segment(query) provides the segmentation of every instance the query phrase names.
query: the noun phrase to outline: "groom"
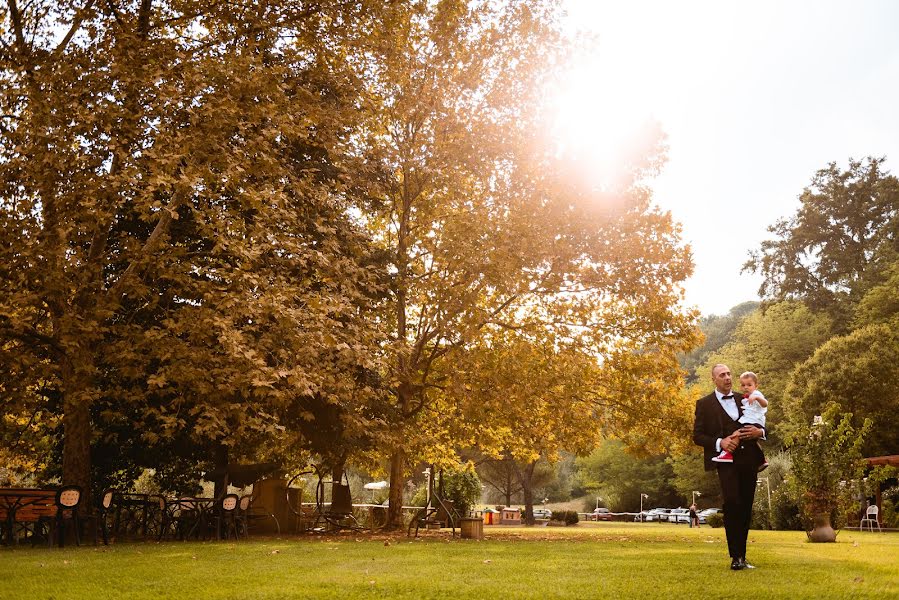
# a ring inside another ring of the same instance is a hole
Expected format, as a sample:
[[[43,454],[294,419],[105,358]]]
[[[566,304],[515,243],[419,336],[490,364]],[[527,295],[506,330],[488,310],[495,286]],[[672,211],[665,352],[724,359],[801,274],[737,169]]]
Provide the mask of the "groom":
[[[717,468],[723,499],[724,523],[731,562],[731,569],[738,570],[755,567],[746,562],[746,546],[757,479],[758,468],[765,459],[757,443],[745,444],[747,440],[766,437],[764,429],[739,423],[738,419],[742,413],[741,399],[735,398],[732,389],[732,376],[728,366],[718,363],[712,370],[712,379],[715,386],[714,392],[698,400],[696,404],[693,438],[695,444],[704,448],[705,471]],[[730,451],[734,457],[733,463],[715,463],[711,459],[723,449]]]

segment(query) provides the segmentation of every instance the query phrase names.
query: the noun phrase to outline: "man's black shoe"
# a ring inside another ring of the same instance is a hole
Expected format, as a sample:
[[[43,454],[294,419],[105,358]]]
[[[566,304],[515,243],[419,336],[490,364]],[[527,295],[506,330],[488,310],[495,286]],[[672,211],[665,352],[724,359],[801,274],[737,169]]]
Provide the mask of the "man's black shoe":
[[[733,558],[731,564],[731,570],[741,570],[745,568],[745,562],[741,559],[737,558]]]
[[[745,558],[740,558],[742,559],[739,559],[741,564],[741,568],[746,569],[755,569],[756,567],[747,562]]]

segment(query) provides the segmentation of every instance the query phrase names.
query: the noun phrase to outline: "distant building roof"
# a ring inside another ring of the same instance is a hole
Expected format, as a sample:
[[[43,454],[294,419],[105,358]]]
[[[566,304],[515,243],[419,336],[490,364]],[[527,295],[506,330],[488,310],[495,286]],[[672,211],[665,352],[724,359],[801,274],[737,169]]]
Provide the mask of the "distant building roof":
[[[899,466],[899,455],[889,455],[885,456],[875,457],[870,457],[863,459],[867,462],[868,466],[880,466],[882,465]]]

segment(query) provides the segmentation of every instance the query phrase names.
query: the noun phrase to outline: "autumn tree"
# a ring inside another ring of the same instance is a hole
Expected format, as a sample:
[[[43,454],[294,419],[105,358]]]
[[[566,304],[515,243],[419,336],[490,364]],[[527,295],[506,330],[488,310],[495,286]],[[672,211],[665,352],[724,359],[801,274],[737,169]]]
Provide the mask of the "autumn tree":
[[[585,453],[595,446],[599,438],[601,403],[598,390],[596,358],[554,344],[551,338],[497,330],[483,338],[481,346],[471,348],[451,364],[453,373],[445,379],[451,383],[444,392],[452,405],[461,407],[461,412],[453,414],[453,428],[461,431],[454,436],[457,441],[469,439],[478,450],[503,461],[520,486],[525,510],[525,522],[533,524],[534,491],[539,484],[537,467],[542,458],[555,463],[561,450]]]
[[[189,433],[216,446],[237,446],[254,435],[281,436],[287,420],[310,423],[321,417],[316,408],[341,421],[340,431],[362,431],[382,419],[367,401],[376,397],[376,348],[380,341],[376,323],[366,316],[381,287],[382,265],[351,216],[359,193],[348,186],[350,132],[358,114],[358,79],[340,51],[369,29],[375,16],[357,2],[318,2],[314,8],[283,2],[163,1],[56,3],[7,1],[0,28],[0,337],[4,410],[11,428],[27,428],[61,414],[63,481],[89,486],[91,441],[110,434],[113,448],[132,436],[149,445]]]
[[[648,191],[635,184],[650,161],[636,161],[620,188],[599,190],[565,177],[569,170],[545,141],[543,115],[547,85],[567,51],[551,4],[535,0],[523,2],[415,2],[386,13],[383,44],[368,56],[368,102],[377,107],[360,144],[373,172],[381,173],[373,212],[367,221],[391,260],[392,285],[385,319],[392,332],[392,378],[397,426],[391,461],[390,522],[397,524],[408,455],[438,408],[451,415],[457,405],[439,389],[457,357],[492,327],[515,327],[530,323],[551,324],[600,356],[619,350],[635,354],[691,335],[690,318],[677,310],[681,283],[691,270],[689,256],[668,216],[652,208]],[[655,147],[646,156],[659,156]]]
[[[514,498],[518,497],[522,490],[521,484],[515,471],[515,467],[512,463],[514,459],[509,456],[497,459],[488,458],[481,461],[477,466],[480,479],[500,498],[505,506],[511,506]]]

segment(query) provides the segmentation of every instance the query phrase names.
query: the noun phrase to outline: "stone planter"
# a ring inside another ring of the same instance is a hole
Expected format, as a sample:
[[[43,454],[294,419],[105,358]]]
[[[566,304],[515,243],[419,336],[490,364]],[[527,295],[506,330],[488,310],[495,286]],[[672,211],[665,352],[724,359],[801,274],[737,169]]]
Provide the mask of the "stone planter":
[[[808,535],[810,541],[816,543],[836,542],[836,533],[831,525],[830,518],[830,514],[817,514],[814,520],[814,529]]]

